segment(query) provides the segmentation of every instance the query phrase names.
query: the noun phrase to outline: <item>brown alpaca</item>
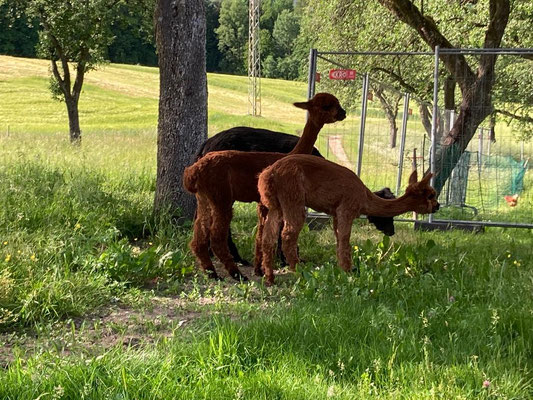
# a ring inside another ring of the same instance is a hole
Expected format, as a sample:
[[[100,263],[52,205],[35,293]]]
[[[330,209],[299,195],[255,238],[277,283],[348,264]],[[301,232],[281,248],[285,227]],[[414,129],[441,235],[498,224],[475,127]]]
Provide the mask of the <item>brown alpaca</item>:
[[[382,199],[371,192],[353,172],[346,168],[326,160],[306,155],[291,155],[280,160],[264,170],[259,176],[258,187],[262,204],[269,209],[263,227],[262,242],[255,245],[261,249],[263,270],[268,286],[274,282],[273,267],[273,251],[281,224],[283,221],[282,240],[282,248],[292,271],[298,262],[297,247],[298,236],[305,221],[305,206],[333,216],[333,226],[337,241],[337,257],[340,265],[346,272],[351,270],[351,251],[349,243],[352,221],[361,214],[385,217],[393,217],[412,210],[422,214],[432,213],[438,210],[439,204],[436,199],[436,192],[429,184],[431,174],[427,175],[418,183],[416,170],[411,174],[406,192],[403,196],[393,200]]]
[[[227,240],[232,214],[232,206],[235,201],[248,202],[258,202],[257,180],[260,171],[287,155],[279,153],[227,151],[220,151],[207,154],[184,171],[184,185],[187,190],[197,196],[197,217],[194,223],[193,239],[190,243],[190,247],[200,263],[200,267],[211,277],[218,278],[209,254],[209,244],[217,257],[224,265],[230,276],[237,280],[246,280],[237,267],[228,247]],[[294,103],[295,106],[309,111],[308,118],[301,137],[295,147],[289,154],[311,154],[318,134],[324,124],[344,120],[346,113],[335,96],[325,93],[319,93],[307,102]],[[256,265],[256,272],[260,272],[260,265]]]

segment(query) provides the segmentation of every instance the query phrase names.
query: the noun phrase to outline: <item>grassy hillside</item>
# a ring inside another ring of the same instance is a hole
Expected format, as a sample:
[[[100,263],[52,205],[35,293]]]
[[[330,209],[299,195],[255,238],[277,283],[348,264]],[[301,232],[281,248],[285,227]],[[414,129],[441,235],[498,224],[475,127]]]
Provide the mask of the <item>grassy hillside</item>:
[[[528,399],[533,397],[533,297],[531,231],[492,229],[477,235],[461,232],[413,232],[411,225],[396,223],[396,235],[388,240],[366,223],[357,221],[352,232],[353,262],[360,272],[347,274],[337,268],[334,235],[330,227],[318,231],[305,229],[299,240],[303,262],[295,274],[279,269],[274,288],[267,288],[244,267],[242,271],[252,278],[250,283],[212,282],[197,272],[187,245],[192,229],[151,218],[155,181],[155,143],[158,75],[154,68],[110,65],[89,74],[80,109],[84,137],[81,149],[69,146],[65,105],[52,102],[47,91],[47,62],[0,56],[0,399],[435,399]],[[305,115],[289,103],[306,97],[302,83],[263,80],[263,118],[246,117],[247,82],[245,78],[210,74],[210,133],[241,123],[295,132],[303,126]],[[254,205],[237,205],[232,228],[239,250],[251,260],[256,218]]]
[[[80,99],[80,113],[81,127],[84,134],[108,132],[120,133],[146,131],[156,132],[157,124],[157,114],[159,87],[159,74],[156,68],[112,64],[104,66],[97,70],[89,73],[86,78],[82,95]],[[0,117],[0,132],[6,132],[8,128],[13,133],[49,133],[64,132],[66,137],[68,130],[68,121],[65,104],[53,101],[48,90],[49,74],[49,65],[47,61],[0,56],[0,102],[2,106]],[[209,130],[211,134],[238,124],[264,127],[293,133],[302,128],[305,121],[305,113],[293,107],[287,107],[288,103],[305,100],[306,96],[306,88],[304,83],[267,79],[263,80],[262,118],[254,118],[247,116],[247,77],[208,74],[209,110]]]

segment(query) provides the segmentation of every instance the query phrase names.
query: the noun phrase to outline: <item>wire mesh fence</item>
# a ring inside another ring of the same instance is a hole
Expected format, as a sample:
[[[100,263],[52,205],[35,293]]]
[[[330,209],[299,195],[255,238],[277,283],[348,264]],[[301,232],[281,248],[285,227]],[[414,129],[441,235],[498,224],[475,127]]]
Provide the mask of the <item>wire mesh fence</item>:
[[[404,53],[354,52],[334,53],[311,50],[310,62],[309,94],[325,91],[335,94],[349,113],[345,121],[325,126],[317,142],[319,148],[326,158],[345,166],[358,174],[368,188],[372,190],[388,187],[398,196],[404,192],[411,171],[416,168],[420,175],[432,168],[442,176],[449,174],[439,189],[442,208],[433,218],[440,220],[511,226],[533,227],[533,176],[529,159],[533,156],[533,140],[523,131],[531,128],[505,117],[505,111],[498,116],[493,112],[480,120],[471,137],[456,156],[447,157],[446,151],[457,146],[445,142],[460,130],[464,131],[472,127],[472,123],[465,119],[461,93],[456,89],[450,98],[445,68],[433,62],[436,58],[433,52]],[[493,90],[499,93],[510,90],[507,86],[513,83],[503,70],[516,63],[523,64],[522,54],[533,54],[522,50],[518,52],[499,53]],[[483,100],[473,105],[473,114],[495,107],[490,96]],[[474,65],[489,52],[464,51],[464,58]],[[531,99],[524,98],[525,104],[512,105],[507,108],[529,109]],[[437,107],[433,101],[434,74],[439,77],[436,87]],[[532,74],[520,84],[533,86]],[[402,73],[407,68],[416,68],[416,73]],[[432,166],[432,142],[435,154]],[[411,218],[410,214],[400,218]]]

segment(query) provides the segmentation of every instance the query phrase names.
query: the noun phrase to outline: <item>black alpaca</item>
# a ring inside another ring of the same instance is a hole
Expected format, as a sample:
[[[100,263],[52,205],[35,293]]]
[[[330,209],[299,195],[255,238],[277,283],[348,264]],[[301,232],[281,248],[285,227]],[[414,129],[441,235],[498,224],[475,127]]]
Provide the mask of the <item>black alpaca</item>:
[[[270,130],[241,126],[222,131],[218,133],[204,142],[196,156],[196,161],[209,152],[229,150],[235,150],[249,152],[268,152],[289,153],[294,147],[299,139],[297,136]],[[386,235],[391,236],[395,233],[394,229],[393,218],[389,217],[374,217],[368,216],[369,221],[374,224],[377,229]],[[228,244],[231,254],[236,262],[249,267],[249,262],[241,257],[232,239],[230,230],[228,236]],[[383,198],[391,199],[395,197],[389,189],[385,188],[374,193]],[[280,245],[281,241],[278,241],[278,252],[282,265],[286,265],[285,258],[281,250]],[[324,158],[315,147],[312,154],[319,157]]]

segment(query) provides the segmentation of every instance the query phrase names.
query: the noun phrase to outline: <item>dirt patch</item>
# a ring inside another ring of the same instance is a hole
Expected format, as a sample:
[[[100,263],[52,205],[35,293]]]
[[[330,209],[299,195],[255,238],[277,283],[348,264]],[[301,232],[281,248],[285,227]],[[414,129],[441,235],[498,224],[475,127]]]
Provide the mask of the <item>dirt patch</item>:
[[[328,145],[332,152],[339,161],[340,164],[352,170],[353,170],[355,166],[349,159],[343,147],[342,142],[342,136],[338,135],[329,135],[328,138]]]

